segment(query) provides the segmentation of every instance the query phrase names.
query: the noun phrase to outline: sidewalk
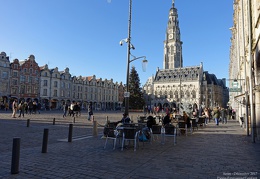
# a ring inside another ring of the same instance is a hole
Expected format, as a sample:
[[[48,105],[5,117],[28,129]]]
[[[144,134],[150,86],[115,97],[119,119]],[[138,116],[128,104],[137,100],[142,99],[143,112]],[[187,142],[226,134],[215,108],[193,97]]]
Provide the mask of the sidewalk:
[[[56,115],[48,113],[36,116],[31,116],[31,120],[30,127],[26,127],[26,119],[8,119],[9,114],[4,114],[0,113],[0,178],[24,178],[28,179],[47,178],[101,178],[131,178],[135,179],[144,178],[175,178],[230,178],[249,177],[260,178],[260,143],[251,144],[251,138],[247,136],[245,130],[240,127],[238,122],[229,120],[228,124],[221,124],[218,127],[211,123],[205,127],[200,128],[191,135],[177,137],[177,145],[173,145],[173,138],[167,137],[164,145],[160,144],[159,140],[152,143],[141,144],[135,153],[132,148],[121,151],[119,147],[112,151],[112,141],[109,141],[107,148],[103,149],[105,140],[101,139],[103,127],[98,127],[99,137],[92,137],[92,124],[86,120],[86,114],[76,119],[73,130],[73,135],[74,139],[71,143],[67,142],[68,134],[68,124],[71,123],[71,119],[63,119]],[[21,143],[19,173],[11,175],[12,139],[15,137],[21,137]],[[116,120],[121,117],[121,113],[116,114],[110,113],[106,114],[96,113],[95,116],[99,124],[103,124],[105,120],[104,116],[108,115],[111,120]],[[48,149],[47,153],[41,153],[43,132],[44,128],[49,128],[49,136]],[[56,117],[56,125],[52,124],[52,119]]]

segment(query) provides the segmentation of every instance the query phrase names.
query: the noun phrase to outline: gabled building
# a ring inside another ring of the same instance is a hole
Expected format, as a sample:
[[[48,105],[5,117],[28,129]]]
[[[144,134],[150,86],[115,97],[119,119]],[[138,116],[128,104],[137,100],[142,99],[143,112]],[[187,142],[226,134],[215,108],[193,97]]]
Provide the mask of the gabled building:
[[[10,83],[10,104],[13,99],[17,99],[19,101],[23,100],[27,102],[31,100],[32,101],[36,101],[37,103],[40,95],[40,69],[38,65],[38,63],[36,63],[34,55],[30,55],[27,60],[19,61],[18,59],[14,59],[14,60],[10,65],[11,74],[9,79]]]

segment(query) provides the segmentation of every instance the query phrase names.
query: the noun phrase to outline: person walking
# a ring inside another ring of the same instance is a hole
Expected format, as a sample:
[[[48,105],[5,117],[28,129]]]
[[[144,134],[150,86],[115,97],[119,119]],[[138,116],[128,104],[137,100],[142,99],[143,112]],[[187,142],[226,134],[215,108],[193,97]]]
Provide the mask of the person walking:
[[[219,107],[215,107],[213,110],[213,116],[215,120],[216,125],[219,125],[219,121],[220,115]]]
[[[92,103],[91,101],[88,107],[88,119],[90,122],[91,118],[92,114],[93,115]]]
[[[67,116],[68,109],[69,107],[67,103],[66,102],[63,106],[63,112],[64,110],[63,117],[63,118]]]
[[[41,103],[39,101],[37,105],[38,114],[42,113],[41,112]]]
[[[221,108],[221,112],[222,124],[227,124],[227,110],[225,108]]]
[[[9,105],[6,101],[5,104],[5,111],[8,111]]]
[[[28,104],[25,100],[24,104],[25,108],[25,113],[28,114]]]
[[[208,108],[206,108],[204,109],[205,119],[205,125],[209,124],[208,123],[209,117],[209,112]]]
[[[72,101],[71,105],[70,103],[69,115],[73,117],[74,117],[74,113],[75,115],[74,110],[75,101]]]
[[[29,100],[28,105],[29,113],[31,116],[33,109],[33,104],[32,100]]]
[[[24,118],[25,109],[26,105],[23,100],[19,103],[18,108],[19,112],[19,116],[17,117],[21,117],[21,114]]]
[[[13,110],[12,117],[15,118],[16,118],[17,107],[18,107],[17,103],[17,99],[14,99],[13,103],[12,104],[12,112]]]

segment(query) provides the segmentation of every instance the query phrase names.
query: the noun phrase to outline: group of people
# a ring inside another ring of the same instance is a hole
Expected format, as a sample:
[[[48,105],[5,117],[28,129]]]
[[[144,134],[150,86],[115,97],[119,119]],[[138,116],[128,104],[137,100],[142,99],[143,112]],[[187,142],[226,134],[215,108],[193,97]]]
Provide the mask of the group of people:
[[[41,104],[36,102],[36,101],[29,100],[28,102],[27,102],[23,100],[22,100],[18,103],[17,99],[13,99],[15,100],[12,103],[12,112],[13,110],[12,116],[13,118],[17,118],[16,117],[17,112],[19,112],[19,116],[17,117],[24,117],[25,114],[30,114],[28,115],[35,114],[38,112],[40,115],[41,105]]]
[[[77,116],[75,117],[81,116],[81,104],[78,102],[73,101],[71,104],[65,103],[63,105],[63,118],[64,118],[68,115],[72,117]],[[90,102],[88,106],[88,118],[89,122],[91,119],[92,114],[93,116],[93,111],[92,102]]]

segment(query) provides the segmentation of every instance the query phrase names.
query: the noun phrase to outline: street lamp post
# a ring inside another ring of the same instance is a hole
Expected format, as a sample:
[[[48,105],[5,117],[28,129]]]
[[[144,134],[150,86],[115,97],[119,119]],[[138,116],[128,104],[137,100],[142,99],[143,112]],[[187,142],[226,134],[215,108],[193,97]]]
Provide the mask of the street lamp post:
[[[122,46],[124,42],[128,44],[127,49],[127,68],[126,73],[127,71],[126,78],[126,91],[124,96],[125,98],[125,114],[129,115],[129,96],[130,98],[129,89],[129,66],[131,62],[141,58],[143,58],[143,63],[147,63],[149,61],[147,61],[145,56],[137,57],[137,59],[134,55],[132,60],[130,59],[131,53],[131,49],[135,49],[133,45],[131,43],[131,29],[132,11],[132,0],[129,0],[129,11],[128,28],[128,38],[124,39],[120,41],[120,45]]]
[[[139,59],[143,58],[142,63],[144,64],[148,63],[148,60],[146,60],[146,56],[135,57],[136,56],[131,55],[131,52],[129,56],[130,58],[130,55],[134,57],[133,59],[129,60],[131,59],[128,60],[127,65],[127,72],[126,77],[127,75],[126,79],[127,77],[126,82],[126,91],[124,95],[125,99],[125,114],[127,114],[128,116],[129,112],[129,99],[130,95],[129,90],[129,69],[130,63],[138,59]]]

